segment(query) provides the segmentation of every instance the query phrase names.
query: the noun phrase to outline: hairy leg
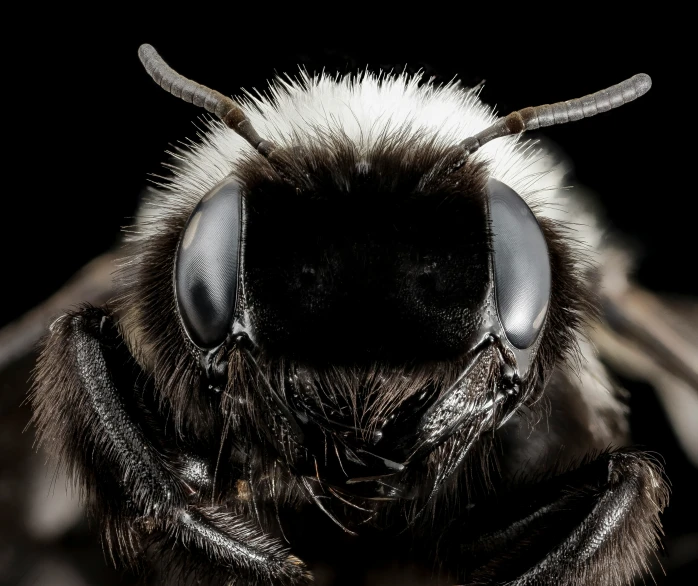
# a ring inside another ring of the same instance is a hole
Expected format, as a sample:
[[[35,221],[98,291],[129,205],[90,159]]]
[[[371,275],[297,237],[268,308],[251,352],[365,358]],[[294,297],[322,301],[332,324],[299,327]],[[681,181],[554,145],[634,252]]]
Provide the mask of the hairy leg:
[[[522,485],[506,494],[474,505],[449,533],[448,542],[461,544],[456,548],[447,546],[460,560],[465,584],[503,584],[519,586],[546,584],[566,586],[627,584],[646,568],[646,559],[656,549],[660,529],[658,514],[667,504],[668,490],[660,469],[645,453],[629,451],[604,454],[579,468],[537,484]]]
[[[220,507],[203,506],[187,497],[192,492],[190,485],[177,471],[177,467],[151,441],[153,432],[134,406],[134,386],[140,372],[106,310],[86,307],[76,313],[67,315],[56,321],[38,363],[31,399],[40,442],[54,451],[79,483],[94,515],[102,525],[106,545],[112,556],[134,564],[145,550],[155,552],[167,574],[167,582],[204,579],[208,583],[273,583],[293,585],[306,583],[309,579],[305,566],[275,539],[264,534],[249,521]]]

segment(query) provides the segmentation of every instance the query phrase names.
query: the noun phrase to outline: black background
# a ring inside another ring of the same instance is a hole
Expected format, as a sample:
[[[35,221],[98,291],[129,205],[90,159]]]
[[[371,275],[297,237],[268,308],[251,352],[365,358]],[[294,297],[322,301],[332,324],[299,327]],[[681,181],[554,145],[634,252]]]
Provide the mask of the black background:
[[[176,27],[166,20],[144,20],[143,11],[128,13],[113,5],[77,14],[61,11],[28,13],[22,22],[7,23],[23,40],[5,54],[5,177],[0,248],[2,255],[0,327],[56,291],[81,265],[118,243],[120,227],[129,224],[151,173],[161,173],[169,146],[194,135],[201,111],[164,93],[144,73],[136,54],[139,44],[149,42],[180,72],[226,94],[237,94],[241,88],[265,89],[267,80],[277,73],[296,72],[299,64],[309,70],[346,73],[361,69],[422,71],[444,83],[456,77],[469,86],[486,79],[481,98],[504,114],[518,108],[574,98],[609,86],[641,71],[650,74],[655,85],[648,95],[618,111],[541,132],[574,162],[573,182],[595,191],[611,225],[634,245],[639,256],[638,279],[654,291],[698,295],[696,271],[696,201],[692,159],[688,55],[673,40],[681,35],[665,22],[661,7],[633,22],[628,17],[617,27],[592,14],[587,22],[563,16],[557,23],[525,6],[481,16],[464,4],[446,7],[427,3],[377,16],[374,8],[334,4],[301,13],[295,7],[280,14],[276,7],[263,3],[245,12],[231,5],[189,6]],[[631,389],[634,439],[663,458],[675,489],[672,504],[664,520],[669,538],[695,534],[697,525],[695,494],[698,473],[685,460],[651,389],[625,381]],[[692,574],[685,568],[669,574],[676,585]]]

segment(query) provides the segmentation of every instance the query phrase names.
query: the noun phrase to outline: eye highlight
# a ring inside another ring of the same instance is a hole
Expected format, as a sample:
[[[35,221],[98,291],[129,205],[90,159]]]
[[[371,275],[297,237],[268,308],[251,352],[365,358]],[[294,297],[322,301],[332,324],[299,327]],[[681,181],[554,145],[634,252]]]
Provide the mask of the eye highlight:
[[[498,180],[490,178],[487,186],[491,225],[496,298],[499,316],[508,339],[516,348],[526,349],[532,346],[539,334],[546,317],[551,287],[551,271],[547,245],[537,220],[526,202],[512,189]]]
[[[237,296],[242,226],[242,193],[239,181],[229,180],[215,188],[201,199],[192,213],[184,230],[177,253],[175,265],[175,281],[177,305],[184,329],[194,344],[203,349],[214,348],[223,342],[231,328],[235,313]]]

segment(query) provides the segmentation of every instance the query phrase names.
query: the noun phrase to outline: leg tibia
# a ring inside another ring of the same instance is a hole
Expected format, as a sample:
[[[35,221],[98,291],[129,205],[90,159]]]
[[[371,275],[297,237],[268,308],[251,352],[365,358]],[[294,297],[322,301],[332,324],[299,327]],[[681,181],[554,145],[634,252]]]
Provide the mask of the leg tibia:
[[[537,584],[551,584],[566,586],[627,584],[645,569],[648,556],[657,548],[660,528],[658,516],[667,503],[668,490],[659,468],[647,455],[637,452],[618,452],[605,455],[578,469],[533,486],[522,487],[493,501],[476,505],[463,524],[461,556],[469,567],[466,583],[488,582],[525,586]]]
[[[102,528],[107,549],[113,557],[135,565],[146,552],[160,554],[150,556],[164,572],[168,584],[206,576],[205,583],[222,584],[267,582],[289,585],[304,584],[308,578],[305,567],[274,539],[261,533],[249,522],[223,509],[206,509],[198,505],[191,478],[181,478],[177,467],[156,448],[157,433],[139,411],[139,403],[134,395],[139,373],[107,311],[88,307],[56,321],[39,360],[31,399],[40,443],[56,454],[80,484],[95,517]],[[165,437],[157,439],[160,445],[167,443]]]

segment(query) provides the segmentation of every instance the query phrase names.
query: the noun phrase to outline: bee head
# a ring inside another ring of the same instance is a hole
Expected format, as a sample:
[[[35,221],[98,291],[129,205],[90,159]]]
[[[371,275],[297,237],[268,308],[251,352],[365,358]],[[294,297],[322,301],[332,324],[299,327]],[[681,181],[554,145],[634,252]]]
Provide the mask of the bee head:
[[[536,216],[525,200],[473,154],[490,140],[532,128],[578,119],[632,100],[649,88],[643,75],[583,99],[516,112],[457,145],[398,130],[365,147],[338,130],[326,132],[283,149],[260,137],[232,100],[177,75],[148,46],[140,52],[147,70],[165,89],[212,112],[256,149],[256,155],[241,159],[230,174],[203,195],[192,210],[174,215],[153,256],[150,300],[172,311],[158,324],[152,316],[147,330],[157,350],[161,386],[173,385],[191,401],[191,369],[171,366],[183,363],[181,347],[197,359],[213,387],[236,393],[241,388],[258,390],[246,398],[258,421],[267,421],[271,440],[293,465],[298,466],[298,445],[308,454],[311,468],[332,441],[337,465],[326,464],[325,480],[342,485],[407,473],[407,468],[428,461],[433,452],[448,445],[449,457],[440,459],[435,486],[451,474],[479,436],[504,422],[521,405],[535,401],[553,367],[574,346],[575,331],[590,306],[567,241],[550,221]],[[168,272],[169,293],[162,283],[164,266]]]
[[[545,336],[553,292],[551,257],[544,229],[520,195],[490,175],[486,164],[472,160],[453,169],[459,151],[418,139],[374,144],[370,152],[363,152],[343,135],[332,135],[322,144],[305,144],[284,160],[285,175],[276,174],[263,159],[250,158],[200,200],[182,229],[174,266],[175,295],[181,330],[202,356],[220,356],[226,372],[229,352],[239,350],[262,375],[273,405],[293,426],[300,442],[317,452],[326,433],[341,438],[342,450],[354,454],[381,453],[380,467],[401,468],[420,459],[469,424],[493,426],[495,414],[502,420],[532,393],[548,370],[555,338]],[[341,469],[348,474],[376,477],[375,469],[368,475],[343,461]]]

